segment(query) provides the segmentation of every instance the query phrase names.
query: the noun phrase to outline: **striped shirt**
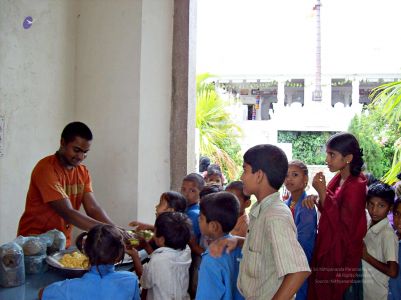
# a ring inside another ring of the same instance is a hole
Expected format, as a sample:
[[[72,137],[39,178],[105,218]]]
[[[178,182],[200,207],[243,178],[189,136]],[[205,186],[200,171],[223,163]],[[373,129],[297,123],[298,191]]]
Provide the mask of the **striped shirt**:
[[[236,236],[246,237],[247,231],[248,231],[249,221],[249,217],[244,211],[244,214],[239,217],[235,226],[231,232],[230,231],[231,235],[238,235]]]
[[[280,286],[286,274],[306,271],[310,271],[306,257],[302,248],[297,240],[297,233],[291,212],[287,205],[281,200],[278,191],[266,197],[260,202],[255,203],[252,207],[249,215],[250,221],[248,233],[243,248],[243,258],[240,265],[240,272],[238,280],[238,287],[240,291],[246,299],[272,299]]]

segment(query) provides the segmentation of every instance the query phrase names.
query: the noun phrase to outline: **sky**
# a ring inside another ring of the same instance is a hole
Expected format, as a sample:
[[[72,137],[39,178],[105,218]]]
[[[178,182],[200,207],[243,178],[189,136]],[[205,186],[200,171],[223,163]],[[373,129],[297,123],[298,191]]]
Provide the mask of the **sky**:
[[[197,74],[207,72],[216,75],[309,74],[313,74],[315,70],[316,26],[313,9],[316,0],[197,0]],[[322,46],[322,73],[330,74],[343,73],[394,73],[401,74],[401,24],[400,20],[401,0],[322,0],[321,14]]]

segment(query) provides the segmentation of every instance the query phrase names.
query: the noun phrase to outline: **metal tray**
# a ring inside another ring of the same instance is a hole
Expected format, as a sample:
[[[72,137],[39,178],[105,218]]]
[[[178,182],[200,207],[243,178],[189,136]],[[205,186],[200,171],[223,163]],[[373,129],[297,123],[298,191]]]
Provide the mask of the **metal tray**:
[[[55,269],[68,278],[80,277],[88,271],[87,269],[81,268],[69,268],[65,267],[59,263],[59,261],[62,257],[65,254],[75,252],[79,250],[75,249],[66,249],[68,250],[63,250],[55,253],[46,257],[46,261],[48,265]]]
[[[69,268],[65,267],[59,263],[59,261],[63,256],[65,254],[80,251],[75,248],[71,249],[69,249],[60,251],[53,254],[49,256],[47,256],[46,260],[47,264],[58,271],[66,277],[69,278],[74,278],[83,276],[88,270],[83,268]],[[125,254],[123,261],[115,264],[116,266],[128,264],[132,263],[132,259],[129,255]]]

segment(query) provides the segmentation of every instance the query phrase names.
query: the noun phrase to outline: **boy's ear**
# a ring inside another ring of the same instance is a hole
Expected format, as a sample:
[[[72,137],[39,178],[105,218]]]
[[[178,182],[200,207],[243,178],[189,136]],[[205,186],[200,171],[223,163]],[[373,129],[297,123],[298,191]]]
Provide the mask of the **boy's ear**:
[[[262,179],[266,176],[265,175],[263,171],[259,169],[257,172],[257,181],[259,184],[264,180]]]
[[[251,204],[251,200],[250,199],[246,199],[244,202],[244,207],[246,208],[250,206]]]
[[[221,227],[221,224],[219,222],[215,221],[212,221],[208,223],[210,227],[211,231],[216,232],[218,232]]]

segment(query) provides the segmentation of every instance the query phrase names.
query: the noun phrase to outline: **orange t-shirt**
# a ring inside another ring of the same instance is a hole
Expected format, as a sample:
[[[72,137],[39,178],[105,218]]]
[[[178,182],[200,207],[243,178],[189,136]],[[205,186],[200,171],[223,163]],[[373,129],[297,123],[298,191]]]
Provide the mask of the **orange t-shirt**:
[[[71,239],[72,225],[65,222],[65,220],[54,211],[49,204],[49,202],[62,199],[69,198],[71,204],[74,209],[79,210],[85,193],[92,192],[91,179],[88,169],[84,165],[80,165],[71,169],[67,169],[61,165],[56,155],[50,155],[39,161],[33,170],[26,200],[25,210],[19,222],[18,235],[26,236],[40,234],[44,233],[52,229],[57,229],[61,231],[66,235],[67,243],[67,247],[71,244]]]

